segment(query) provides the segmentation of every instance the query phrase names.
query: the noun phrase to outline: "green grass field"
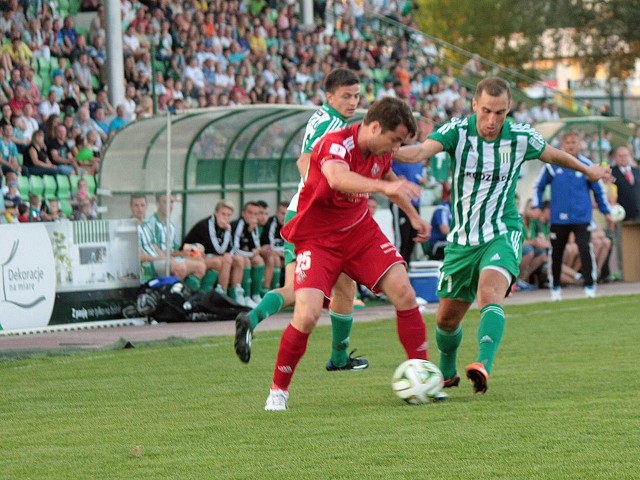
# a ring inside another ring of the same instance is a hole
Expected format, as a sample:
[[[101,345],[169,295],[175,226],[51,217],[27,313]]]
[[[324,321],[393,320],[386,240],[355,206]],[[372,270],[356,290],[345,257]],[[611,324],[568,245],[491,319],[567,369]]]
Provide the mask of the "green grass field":
[[[640,295],[507,307],[507,328],[486,396],[474,395],[468,380],[452,391],[449,402],[411,407],[393,395],[389,377],[404,357],[392,320],[355,324],[351,343],[372,362],[370,369],[360,372],[326,372],[324,368],[330,341],[330,328],[317,328],[293,380],[288,412],[266,412],[262,409],[269,388],[280,332],[257,332],[251,364],[241,364],[234,355],[231,337],[141,345],[134,349],[114,349],[62,356],[47,356],[0,362],[0,478],[5,479],[312,479],[428,479],[432,478],[507,479],[558,478],[640,478],[640,385],[638,381],[640,333]],[[465,321],[465,337],[459,357],[459,369],[476,358],[478,313],[472,310]],[[434,318],[428,315],[427,324],[433,340]],[[437,360],[437,349],[432,341],[432,359]]]

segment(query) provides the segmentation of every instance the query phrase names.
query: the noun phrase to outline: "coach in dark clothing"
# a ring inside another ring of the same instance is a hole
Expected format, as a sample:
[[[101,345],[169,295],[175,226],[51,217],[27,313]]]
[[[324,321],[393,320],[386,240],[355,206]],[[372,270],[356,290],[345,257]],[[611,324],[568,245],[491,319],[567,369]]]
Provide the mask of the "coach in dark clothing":
[[[632,165],[632,157],[628,147],[622,146],[615,149],[613,154],[613,158],[615,165],[612,169],[612,174],[615,179],[615,184],[617,187],[618,199],[618,203],[625,209],[626,215],[624,220],[640,220],[640,172],[638,168]]]

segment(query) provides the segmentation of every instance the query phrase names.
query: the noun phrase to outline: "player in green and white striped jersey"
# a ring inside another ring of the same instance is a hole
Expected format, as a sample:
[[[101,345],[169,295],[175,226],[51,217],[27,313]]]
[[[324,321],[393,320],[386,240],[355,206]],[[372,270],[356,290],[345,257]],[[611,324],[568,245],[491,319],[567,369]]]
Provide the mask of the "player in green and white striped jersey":
[[[167,205],[166,194],[156,194],[156,211],[144,224],[139,227],[139,239],[143,266],[148,268],[152,277],[164,275],[166,266],[166,254],[167,242],[166,219],[173,207],[174,200],[173,195],[170,200],[170,206]],[[170,273],[180,279],[195,292],[201,288],[201,280],[206,271],[206,266],[202,257],[192,257],[189,252],[182,251],[176,240],[176,230],[174,225],[170,223],[169,240],[171,244]]]
[[[489,373],[504,330],[505,316],[503,306],[505,296],[518,277],[523,238],[522,222],[516,207],[515,196],[516,184],[522,164],[526,161],[538,158],[543,161],[582,172],[593,182],[611,173],[609,167],[594,165],[588,167],[571,155],[548,145],[540,134],[529,125],[513,123],[505,118],[511,107],[511,92],[508,84],[500,78],[486,78],[479,83],[472,103],[474,114],[464,119],[453,119],[432,134],[421,145],[402,147],[395,160],[417,162],[431,157],[444,150],[451,155],[452,190],[451,194],[452,222],[437,291],[441,301],[436,316],[436,338],[440,354],[440,367],[445,379],[445,387],[457,386],[459,382],[456,365],[457,351],[462,339],[462,319],[475,299],[482,311],[478,333],[479,353],[476,361],[466,367],[466,375],[473,383],[475,392],[486,392]]]
[[[332,71],[325,79],[325,89],[327,100],[308,120],[303,140],[302,151],[297,163],[301,178],[298,190],[290,202],[285,219],[285,224],[296,215],[299,193],[303,185],[313,148],[320,138],[326,134],[346,127],[348,119],[354,115],[359,102],[360,92],[359,76],[347,69],[339,68]],[[341,274],[334,288],[334,294],[330,307],[330,316],[332,324],[332,346],[331,357],[326,367],[329,371],[348,369],[358,370],[368,367],[368,362],[364,359],[348,355],[347,351],[353,319],[353,301],[356,290],[355,282],[345,275]],[[236,320],[236,353],[244,363],[250,360],[252,330],[263,320],[285,308],[294,304],[295,298],[293,284],[296,257],[293,244],[285,242],[284,254],[285,270],[285,285],[281,288],[268,292],[256,308],[247,314],[241,312]]]

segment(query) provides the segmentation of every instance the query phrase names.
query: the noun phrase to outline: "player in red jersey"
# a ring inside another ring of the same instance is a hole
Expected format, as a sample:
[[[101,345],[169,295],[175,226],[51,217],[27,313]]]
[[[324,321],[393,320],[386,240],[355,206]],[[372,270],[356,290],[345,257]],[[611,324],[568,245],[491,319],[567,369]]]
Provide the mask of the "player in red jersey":
[[[385,293],[396,309],[398,334],[408,358],[427,359],[426,327],[417,305],[414,291],[410,284],[404,260],[379,227],[366,207],[370,193],[383,193],[402,208],[423,240],[430,235],[430,225],[422,219],[410,202],[420,197],[421,189],[414,183],[398,178],[391,169],[391,158],[406,138],[415,134],[416,124],[409,108],[403,101],[387,97],[373,103],[361,124],[325,135],[314,148],[311,156],[307,179],[301,191],[297,215],[282,228],[282,236],[295,245],[296,254],[294,318],[282,334],[272,385],[264,410],[286,410],[288,406],[288,387],[297,364],[305,352],[309,336],[318,321],[324,303],[341,272],[372,290]]]

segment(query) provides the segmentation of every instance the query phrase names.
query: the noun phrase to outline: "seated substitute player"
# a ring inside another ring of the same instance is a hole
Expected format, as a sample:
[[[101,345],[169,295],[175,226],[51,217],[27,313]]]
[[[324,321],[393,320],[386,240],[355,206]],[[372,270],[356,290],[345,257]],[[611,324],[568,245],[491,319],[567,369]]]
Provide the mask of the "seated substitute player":
[[[212,215],[197,222],[190,230],[184,238],[184,243],[191,244],[201,244],[204,248],[204,262],[208,270],[202,280],[202,290],[206,292],[211,290],[217,283],[216,292],[227,294],[228,291],[240,303],[244,305],[244,295],[238,298],[234,295],[236,288],[241,286],[244,263],[244,258],[238,255],[232,255],[232,240],[230,220],[234,209],[233,205],[225,200],[220,200],[216,205]]]
[[[170,272],[185,283],[193,291],[198,291],[201,286],[201,280],[205,273],[206,267],[201,256],[193,256],[191,251],[181,250],[176,241],[176,230],[174,225],[170,224],[169,236],[167,235],[166,226],[167,215],[170,215],[175,200],[172,195],[170,199],[170,205],[167,205],[167,198],[165,193],[157,193],[156,198],[156,212],[147,220],[139,231],[141,248],[145,255],[149,259],[148,266],[152,268],[153,276],[164,275],[166,267],[166,261],[167,240],[171,244],[171,255],[169,259]],[[184,268],[178,268],[175,264],[184,264]]]
[[[451,200],[453,216],[443,265],[441,269],[437,292],[440,302],[436,317],[436,338],[440,355],[440,367],[445,379],[445,387],[457,386],[460,380],[456,369],[457,351],[462,339],[462,319],[476,298],[481,309],[481,317],[478,333],[479,354],[476,361],[466,366],[466,375],[472,381],[475,392],[486,392],[489,375],[496,352],[502,338],[505,324],[504,299],[518,277],[523,238],[522,221],[516,206],[515,197],[516,182],[524,161],[539,158],[545,162],[580,171],[593,182],[609,174],[610,168],[593,165],[587,166],[571,155],[548,145],[540,134],[528,125],[516,124],[506,119],[511,103],[510,86],[501,78],[489,77],[479,82],[472,103],[474,114],[464,119],[455,118],[441,127],[420,145],[403,147],[395,158],[401,161],[420,161],[444,150],[452,156],[452,185]]]
[[[280,287],[281,268],[284,260],[284,241],[280,235],[281,229],[283,226],[289,202],[283,201],[278,206],[275,215],[268,217],[263,227],[261,234],[261,252],[268,252],[272,267],[269,273],[265,267],[265,284],[270,285],[273,290]]]
[[[297,166],[301,176],[298,191],[291,201],[285,219],[285,224],[296,215],[299,193],[304,183],[312,150],[318,141],[326,134],[346,127],[348,119],[354,116],[360,97],[360,79],[354,72],[343,68],[337,68],[327,75],[324,84],[327,100],[311,117],[307,123],[301,153],[297,161]],[[366,369],[369,364],[366,359],[348,354],[353,318],[354,299],[356,290],[355,283],[346,274],[341,274],[334,287],[334,294],[330,301],[329,311],[332,327],[332,345],[330,358],[326,365],[327,371],[360,370]],[[295,256],[293,243],[285,242],[284,252],[285,274],[285,286],[269,292],[252,312],[239,314],[236,320],[235,350],[240,360],[246,363],[250,360],[252,332],[260,322],[283,309],[294,304],[294,284]]]
[[[268,240],[265,244],[264,233],[267,223],[270,219],[268,202],[262,200],[255,201],[259,205],[258,220],[258,232],[260,240],[260,253],[265,263],[264,280],[264,285],[259,295],[263,296],[270,288],[277,288],[280,286],[271,287],[276,267],[280,268],[279,255],[270,247]]]
[[[236,297],[240,297],[243,293],[245,305],[254,308],[261,300],[260,292],[263,287],[265,263],[260,251],[260,242],[258,230],[258,216],[260,207],[256,202],[250,201],[245,204],[240,217],[231,223],[232,239],[232,254],[242,257],[243,261],[243,274],[241,287],[242,293],[239,288]]]
[[[384,292],[396,309],[398,334],[408,358],[427,359],[426,327],[417,305],[402,256],[382,231],[368,210],[367,201],[371,193],[382,193],[402,207],[420,237],[427,238],[431,229],[410,203],[421,195],[421,188],[412,182],[397,177],[391,169],[391,157],[409,135],[415,134],[416,124],[409,107],[402,100],[386,97],[374,103],[367,112],[363,123],[325,135],[314,148],[309,164],[308,176],[300,193],[298,213],[282,230],[283,237],[295,244],[297,254],[295,276],[295,307],[293,319],[283,332],[277,357],[271,389],[264,410],[286,410],[288,406],[289,386],[296,367],[306,349],[309,337],[319,318],[323,305],[340,273],[344,272],[372,290]]]

